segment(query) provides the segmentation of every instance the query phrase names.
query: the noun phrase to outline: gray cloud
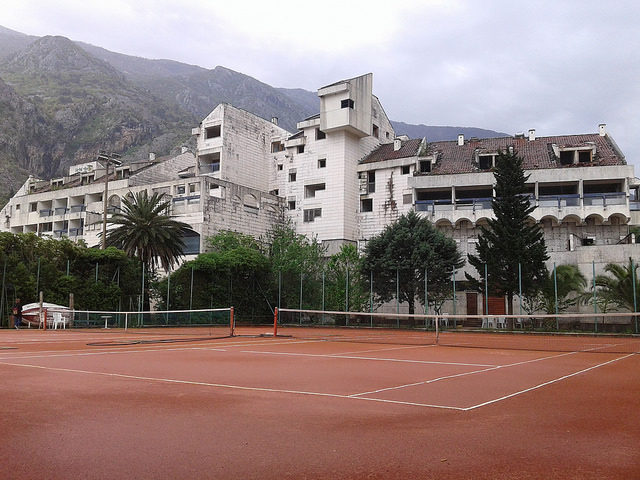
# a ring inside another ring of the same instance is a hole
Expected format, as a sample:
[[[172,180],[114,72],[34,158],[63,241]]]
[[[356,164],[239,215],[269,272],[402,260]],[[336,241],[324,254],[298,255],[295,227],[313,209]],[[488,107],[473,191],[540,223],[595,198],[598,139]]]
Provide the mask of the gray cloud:
[[[169,0],[129,2],[122,0],[100,3],[63,0],[54,3],[34,0],[7,0],[3,5],[3,26],[34,35],[59,34],[124,53],[152,58],[169,58],[209,68],[222,64],[275,86],[315,89],[327,83],[368,72],[374,72],[374,89],[391,119],[436,125],[473,126],[513,133],[536,127],[539,136],[595,132],[599,123],[604,122],[631,163],[640,164],[640,121],[636,112],[640,103],[640,37],[636,31],[640,20],[640,8],[635,1],[539,1],[535,2],[451,0],[444,2],[397,2],[393,6],[373,0],[359,3],[366,16],[359,17],[350,1],[348,11],[335,10],[335,22],[345,22],[340,29],[318,13],[317,4],[272,5],[274,14],[260,23],[259,15],[244,15],[255,22],[253,29],[239,23],[244,14],[254,13],[249,3],[223,5],[218,2]],[[231,16],[225,8],[240,9]],[[255,9],[261,15],[271,11]]]

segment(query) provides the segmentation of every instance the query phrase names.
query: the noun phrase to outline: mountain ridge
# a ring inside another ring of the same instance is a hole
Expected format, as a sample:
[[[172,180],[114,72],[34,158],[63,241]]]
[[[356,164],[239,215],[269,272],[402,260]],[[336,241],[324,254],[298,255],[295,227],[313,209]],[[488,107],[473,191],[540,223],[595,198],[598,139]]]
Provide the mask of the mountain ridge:
[[[45,178],[63,175],[70,164],[94,160],[99,149],[121,153],[126,162],[145,157],[150,153],[167,154],[186,144],[192,146],[191,127],[198,123],[220,103],[229,103],[266,119],[278,117],[280,127],[296,132],[296,123],[319,112],[319,99],[315,92],[293,88],[276,88],[249,76],[221,66],[210,69],[166,59],[149,59],[112,52],[100,47],[58,36],[34,37],[0,26],[0,112],[0,172],[7,181],[0,185],[0,200],[4,200],[21,185],[30,173]],[[459,134],[482,137],[505,135],[490,130],[472,129],[475,133],[467,133],[468,127],[432,127],[392,121],[397,133],[435,141]]]

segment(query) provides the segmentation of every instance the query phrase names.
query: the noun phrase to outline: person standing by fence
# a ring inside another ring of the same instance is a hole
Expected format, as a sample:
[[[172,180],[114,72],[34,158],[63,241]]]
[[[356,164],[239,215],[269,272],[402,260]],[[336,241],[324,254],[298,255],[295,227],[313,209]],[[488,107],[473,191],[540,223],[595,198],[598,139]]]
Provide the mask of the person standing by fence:
[[[12,310],[14,322],[14,328],[19,329],[22,319],[22,306],[21,302],[19,298],[16,298],[16,300]]]

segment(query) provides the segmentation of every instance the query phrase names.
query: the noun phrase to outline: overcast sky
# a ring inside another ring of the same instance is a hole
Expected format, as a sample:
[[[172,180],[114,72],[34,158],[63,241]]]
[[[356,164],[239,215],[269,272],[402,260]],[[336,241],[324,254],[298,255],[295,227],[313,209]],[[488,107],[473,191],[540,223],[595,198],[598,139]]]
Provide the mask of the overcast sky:
[[[332,82],[370,72],[374,73],[374,90],[391,119],[418,124],[480,127],[513,134],[535,128],[538,136],[595,133],[603,122],[630,162],[640,166],[640,2],[636,0],[554,0],[548,1],[486,0],[390,0],[323,0],[311,2],[292,1],[210,0],[3,0],[0,9],[0,25],[31,35],[60,35],[122,53],[150,58],[167,58],[208,68],[223,65],[276,87],[302,88],[313,91]]]

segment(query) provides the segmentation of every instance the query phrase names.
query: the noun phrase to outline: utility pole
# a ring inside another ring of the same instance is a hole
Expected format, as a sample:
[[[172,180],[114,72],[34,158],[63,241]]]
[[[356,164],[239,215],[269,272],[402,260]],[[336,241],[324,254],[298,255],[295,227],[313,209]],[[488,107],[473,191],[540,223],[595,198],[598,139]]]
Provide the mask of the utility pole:
[[[111,153],[109,154],[104,151],[99,151],[98,160],[105,162],[105,175],[103,201],[103,213],[102,236],[101,249],[106,249],[106,230],[107,222],[108,200],[108,191],[109,169],[109,164],[112,163],[117,167],[123,163],[119,160],[120,155],[116,153]]]

